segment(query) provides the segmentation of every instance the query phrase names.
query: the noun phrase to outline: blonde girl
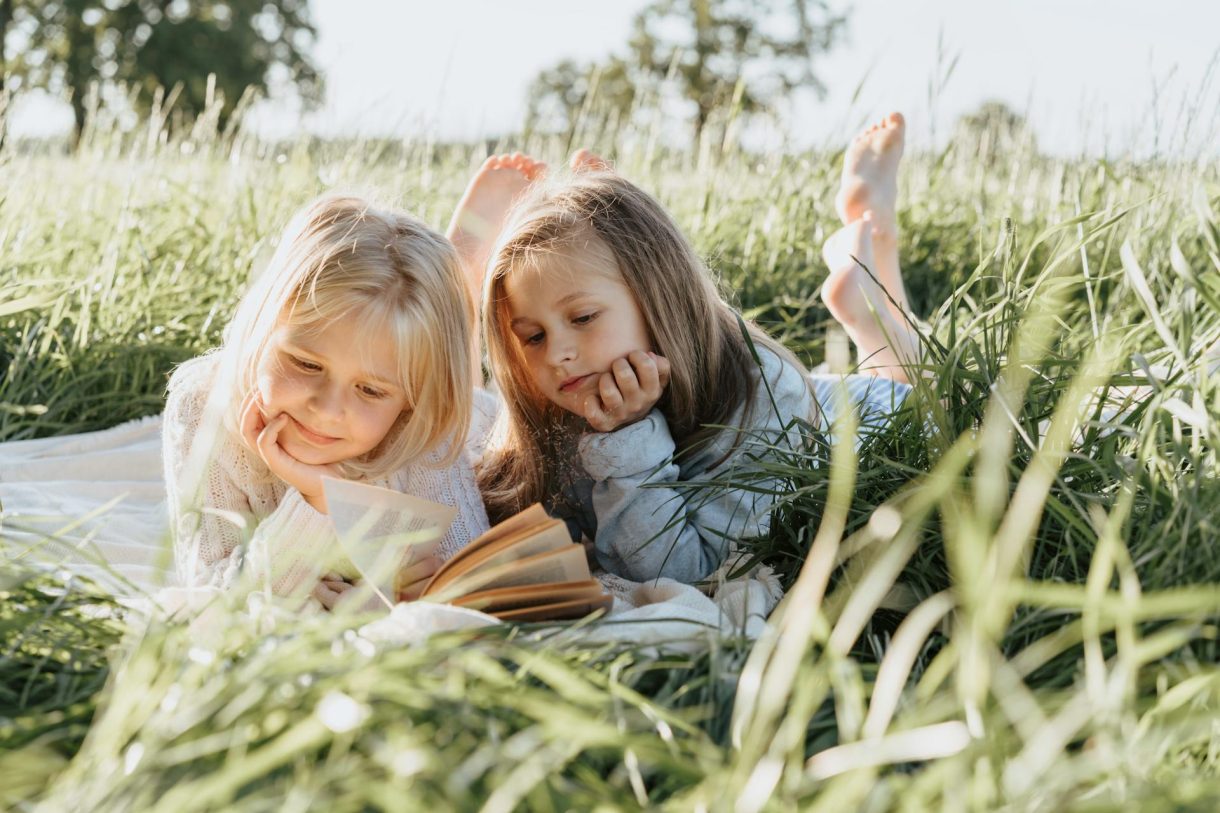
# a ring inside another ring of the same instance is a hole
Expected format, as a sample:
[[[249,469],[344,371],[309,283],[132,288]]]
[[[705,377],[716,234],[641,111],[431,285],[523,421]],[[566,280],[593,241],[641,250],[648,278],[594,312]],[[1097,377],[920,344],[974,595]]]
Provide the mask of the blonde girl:
[[[269,584],[276,594],[311,593],[329,607],[349,585],[326,571],[337,545],[321,483],[324,475],[364,480],[458,508],[457,518],[438,548],[443,560],[488,526],[464,447],[471,414],[473,304],[452,244],[416,219],[402,212],[376,208],[358,197],[326,196],[304,208],[289,225],[270,264],[241,300],[219,349],[182,365],[172,377],[164,420],[163,451],[177,567],[184,584],[229,587],[243,574],[251,585]],[[400,582],[420,584],[439,564],[430,558],[400,576]]]
[[[489,362],[505,404],[497,430],[480,465],[479,482],[493,521],[537,501],[568,523],[573,536],[591,542],[598,563],[609,572],[641,582],[663,576],[690,582],[706,577],[724,561],[733,542],[766,532],[771,499],[740,489],[696,489],[695,484],[756,465],[771,443],[784,442],[795,418],[811,419],[813,402],[804,369],[789,352],[748,322],[745,327],[762,360],[757,364],[743,336],[739,315],[722,299],[707,270],[663,208],[641,189],[596,165],[562,185],[535,189],[518,207],[490,262],[482,306]]]

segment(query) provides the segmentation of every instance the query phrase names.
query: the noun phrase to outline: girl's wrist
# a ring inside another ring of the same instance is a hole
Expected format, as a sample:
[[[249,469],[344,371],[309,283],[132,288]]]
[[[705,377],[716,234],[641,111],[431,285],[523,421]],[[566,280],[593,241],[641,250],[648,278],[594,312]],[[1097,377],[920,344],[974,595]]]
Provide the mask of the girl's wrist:
[[[579,440],[578,451],[582,465],[588,473],[596,479],[604,479],[608,477],[635,476],[653,470],[673,456],[674,443],[663,415],[655,409],[637,421],[620,428],[624,431],[598,432],[587,433]]]
[[[320,513],[325,514],[329,513],[324,492],[316,495],[312,495],[301,492],[302,498],[312,507]]]

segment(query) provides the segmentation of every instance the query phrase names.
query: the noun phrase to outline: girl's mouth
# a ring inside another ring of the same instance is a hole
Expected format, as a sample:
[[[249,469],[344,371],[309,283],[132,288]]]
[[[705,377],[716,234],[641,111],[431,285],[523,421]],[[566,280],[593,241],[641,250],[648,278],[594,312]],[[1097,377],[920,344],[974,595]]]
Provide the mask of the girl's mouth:
[[[559,391],[566,393],[571,392],[575,390],[588,379],[595,374],[587,374],[580,376],[572,377],[567,379],[560,384]]]
[[[290,415],[290,419],[296,428],[298,433],[304,440],[312,445],[319,446],[326,446],[337,442],[339,438],[317,433],[306,426]]]

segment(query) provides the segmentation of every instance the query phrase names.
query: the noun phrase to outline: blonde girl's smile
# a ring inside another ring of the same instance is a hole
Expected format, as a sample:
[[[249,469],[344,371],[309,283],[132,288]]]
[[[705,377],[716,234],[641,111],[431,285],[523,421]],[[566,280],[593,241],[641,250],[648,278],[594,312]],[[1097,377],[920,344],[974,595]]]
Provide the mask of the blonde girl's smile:
[[[296,431],[306,442],[316,446],[323,447],[333,444],[341,440],[341,438],[322,434],[314,431],[289,414],[290,424]]]

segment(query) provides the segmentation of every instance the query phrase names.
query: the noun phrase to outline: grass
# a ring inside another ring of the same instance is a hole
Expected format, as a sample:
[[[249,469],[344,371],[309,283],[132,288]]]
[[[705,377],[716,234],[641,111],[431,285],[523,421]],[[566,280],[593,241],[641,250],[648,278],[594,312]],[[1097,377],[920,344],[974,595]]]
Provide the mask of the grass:
[[[709,640],[690,650],[591,645],[528,627],[435,637],[422,646],[384,648],[337,619],[292,617],[271,607],[232,615],[220,639],[204,645],[188,626],[126,614],[102,588],[12,559],[0,560],[0,800],[15,809],[452,809],[1017,810],[1213,810],[1220,807],[1220,558],[1216,554],[1218,388],[1198,371],[1198,350],[1220,335],[1220,174],[1214,162],[1059,160],[1014,153],[981,167],[967,144],[941,154],[908,156],[902,179],[902,256],[917,309],[926,316],[930,374],[902,411],[855,448],[812,431],[767,472],[781,497],[770,536],[754,546],[790,590],[759,643]],[[158,411],[171,366],[214,345],[242,287],[295,207],[328,187],[368,189],[441,227],[482,151],[422,142],[264,144],[241,133],[167,136],[153,126],[129,135],[96,128],[76,155],[6,146],[0,162],[0,440],[93,430]],[[836,224],[831,205],[839,156],[668,151],[626,132],[603,148],[669,208],[743,307],[812,363],[826,355],[828,316],[817,300],[820,243]],[[566,146],[540,138],[523,147],[558,163]],[[1116,411],[1107,402],[1132,384],[1144,388]]]

